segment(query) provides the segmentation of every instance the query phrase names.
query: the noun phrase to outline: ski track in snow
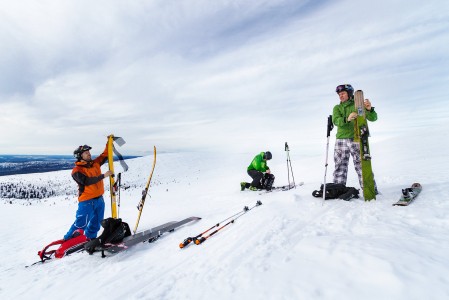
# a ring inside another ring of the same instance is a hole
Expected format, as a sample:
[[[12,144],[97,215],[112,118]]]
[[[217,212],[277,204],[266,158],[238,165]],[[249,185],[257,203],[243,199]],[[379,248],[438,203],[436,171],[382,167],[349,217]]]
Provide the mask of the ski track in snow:
[[[238,154],[226,157],[203,153],[159,154],[152,186],[144,208],[139,228],[143,230],[167,222],[194,216],[203,217],[200,221],[189,223],[151,243],[143,243],[119,254],[102,259],[98,254],[79,253],[43,264],[24,268],[38,259],[37,252],[52,241],[61,238],[73,220],[76,208],[76,199],[62,195],[38,202],[2,199],[0,213],[3,223],[1,251],[3,259],[0,264],[0,299],[32,299],[45,298],[86,299],[342,299],[428,299],[447,299],[449,295],[448,261],[449,245],[449,208],[446,167],[428,164],[428,160],[413,160],[414,156],[388,161],[374,160],[374,170],[381,193],[376,201],[365,202],[361,199],[324,201],[312,197],[311,192],[319,187],[322,177],[322,157],[292,157],[296,180],[306,184],[290,191],[265,194],[239,190],[239,181],[250,180],[245,171],[254,154]],[[133,229],[137,214],[136,206],[150,170],[152,156],[128,160],[130,170],[122,175],[123,184],[132,187],[121,191],[120,215]],[[186,237],[194,236],[248,206],[253,206],[258,199],[264,204],[255,208],[200,245],[191,244],[180,250],[178,246]],[[423,192],[409,207],[392,207],[400,196],[400,191],[415,181],[423,183]],[[15,180],[68,182],[70,170],[49,173],[14,176]],[[275,186],[288,183],[284,160],[271,161],[270,167],[276,176]],[[354,171],[350,165],[348,185],[357,187]],[[395,154],[395,150],[373,146],[372,152]],[[109,194],[105,192],[106,216],[110,216]],[[66,187],[67,192],[77,189],[71,181]],[[331,180],[333,168],[330,163],[327,179]],[[447,166],[448,159],[438,152],[434,155],[441,157]],[[12,179],[0,176],[0,183]]]

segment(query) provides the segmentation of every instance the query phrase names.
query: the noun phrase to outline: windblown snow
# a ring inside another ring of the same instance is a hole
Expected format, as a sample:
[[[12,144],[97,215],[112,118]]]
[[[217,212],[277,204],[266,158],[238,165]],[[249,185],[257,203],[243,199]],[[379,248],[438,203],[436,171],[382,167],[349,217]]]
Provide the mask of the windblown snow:
[[[423,133],[418,136],[372,142],[373,168],[381,194],[376,201],[366,202],[362,199],[325,201],[312,197],[311,193],[323,182],[325,152],[311,155],[291,147],[291,156],[295,182],[304,181],[304,185],[289,191],[266,194],[248,191],[241,192],[239,183],[250,179],[246,172],[246,167],[258,151],[272,150],[273,159],[268,163],[276,177],[275,186],[287,184],[286,156],[282,145],[277,149],[258,149],[252,153],[162,153],[158,155],[154,177],[139,226],[140,230],[192,216],[202,217],[200,221],[188,224],[164,235],[154,243],[143,243],[114,256],[103,258],[98,254],[79,253],[28,268],[24,267],[38,260],[37,252],[50,242],[62,238],[74,219],[77,205],[75,185],[68,171],[0,177],[0,183],[17,182],[55,185],[56,196],[36,201],[2,199],[0,213],[3,226],[1,232],[0,299],[408,299],[449,299],[449,224],[448,159],[443,147],[435,147],[435,138]],[[130,188],[121,190],[120,217],[134,227],[137,216],[137,205],[151,168],[151,155],[126,161],[130,169],[122,175],[123,185]],[[198,234],[247,206],[252,206],[259,200],[263,203],[200,245],[191,244],[182,250],[178,246],[185,238]],[[399,199],[402,189],[415,182],[420,182],[424,189],[417,199],[407,207],[391,206]],[[348,186],[358,187],[355,172],[350,164]],[[332,180],[333,165],[330,157],[327,175],[328,183]],[[109,194],[105,192],[106,216],[110,216]],[[121,171],[118,163],[115,170]]]

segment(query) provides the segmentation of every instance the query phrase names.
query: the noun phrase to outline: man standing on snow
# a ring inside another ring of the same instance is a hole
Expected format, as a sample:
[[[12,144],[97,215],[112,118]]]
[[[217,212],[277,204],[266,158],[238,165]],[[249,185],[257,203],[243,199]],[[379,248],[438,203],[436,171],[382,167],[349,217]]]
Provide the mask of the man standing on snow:
[[[360,145],[358,142],[354,142],[354,121],[357,117],[354,101],[354,88],[349,84],[344,84],[337,86],[336,91],[340,100],[340,104],[336,105],[333,109],[332,121],[338,128],[336,136],[336,141],[334,151],[335,170],[333,174],[333,182],[346,185],[349,159],[350,155],[352,155],[356,173],[357,171],[360,186],[363,190],[362,171],[361,162]],[[377,120],[377,114],[367,98],[364,102],[366,119],[373,122]],[[377,195],[377,189],[376,184],[374,181],[376,192]]]
[[[263,173],[270,174],[270,170],[267,164],[267,160],[271,160],[272,156],[271,152],[267,151],[266,152],[262,152],[255,156],[250,165],[248,166],[247,171],[248,175],[252,177],[253,180],[251,184],[246,182],[241,182],[241,189],[242,191],[248,188],[253,191],[256,191],[263,188],[262,182],[261,182],[264,177]]]
[[[101,155],[92,161],[90,151],[92,147],[85,145],[77,148],[74,152],[74,156],[77,160],[72,171],[72,177],[78,185],[79,189],[78,202],[79,200],[75,221],[70,228],[64,237],[64,241],[70,239],[75,230],[79,229],[83,229],[86,237],[90,239],[96,238],[101,225],[104,215],[105,204],[103,199],[104,187],[103,179],[112,175],[111,171],[102,174],[100,167],[106,162],[108,157],[107,146]]]

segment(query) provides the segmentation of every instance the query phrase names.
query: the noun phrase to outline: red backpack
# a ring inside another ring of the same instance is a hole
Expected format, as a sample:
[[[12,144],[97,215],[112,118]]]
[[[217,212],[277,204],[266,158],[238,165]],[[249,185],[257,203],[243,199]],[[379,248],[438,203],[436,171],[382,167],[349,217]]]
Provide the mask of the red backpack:
[[[84,248],[84,244],[89,241],[85,235],[83,229],[77,229],[72,236],[72,238],[68,240],[61,239],[53,242],[46,246],[43,250],[38,252],[40,258],[42,263],[47,260],[51,259],[53,254],[55,258],[61,258],[71,253],[76,252]],[[49,250],[49,248],[56,245],[60,245],[58,249]]]

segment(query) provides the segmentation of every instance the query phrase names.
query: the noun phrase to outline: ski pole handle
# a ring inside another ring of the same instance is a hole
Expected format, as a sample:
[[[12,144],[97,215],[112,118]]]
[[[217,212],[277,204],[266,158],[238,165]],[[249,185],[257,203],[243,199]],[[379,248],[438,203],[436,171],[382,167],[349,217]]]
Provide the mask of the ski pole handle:
[[[193,238],[191,237],[186,238],[182,243],[180,243],[179,247],[182,249],[183,248],[189,244],[193,241]]]
[[[203,237],[199,237],[201,238],[196,238],[194,242],[196,245],[200,245],[202,243],[207,239]]]
[[[331,136],[330,135],[330,131],[331,132],[334,126],[332,120],[332,115],[330,115],[328,116],[327,131],[327,137]]]

